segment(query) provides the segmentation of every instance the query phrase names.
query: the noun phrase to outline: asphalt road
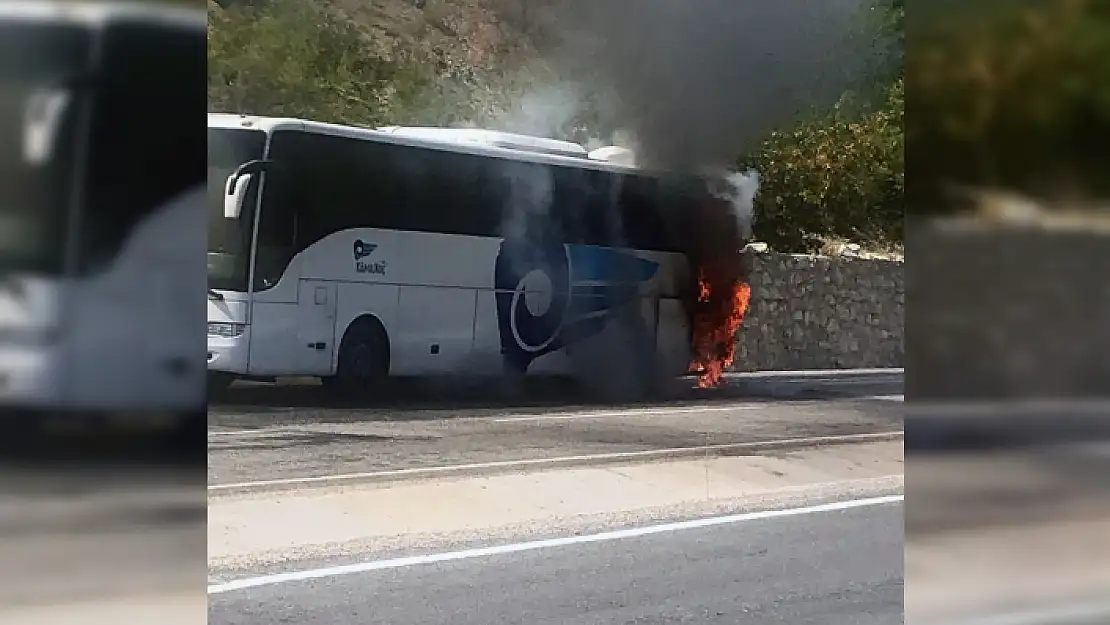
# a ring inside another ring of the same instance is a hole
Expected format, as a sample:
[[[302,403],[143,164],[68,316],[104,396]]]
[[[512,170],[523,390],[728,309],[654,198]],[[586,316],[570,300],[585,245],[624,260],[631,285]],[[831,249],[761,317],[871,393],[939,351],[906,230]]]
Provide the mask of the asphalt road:
[[[48,470],[5,466],[0,479],[0,550],[5,565],[0,570],[0,623],[11,622],[6,611],[39,606],[61,606],[74,602],[179,592],[195,589],[205,575],[207,504],[199,471],[147,466],[139,473],[133,466],[115,467],[94,466]]]
[[[226,404],[209,407],[209,485],[220,485],[444,466],[661,451],[764,441],[902,431],[902,402],[876,399],[792,400],[756,399],[741,397],[693,398],[661,404],[610,406],[569,405],[541,407],[514,405],[467,405],[464,401],[436,406],[320,407]]]
[[[1110,558],[1110,543],[1106,529],[1110,524],[1110,447],[1101,442],[1003,450],[951,452],[943,455],[907,455],[913,469],[906,472],[906,488],[913,496],[905,517],[906,545],[906,622],[915,625],[1091,625],[1110,622],[1110,573],[1104,563]]]
[[[209,623],[220,625],[287,623],[333,625],[519,624],[528,625],[718,623],[789,623],[793,625],[891,625],[903,623],[903,507],[898,503],[775,518],[766,518],[610,540],[443,561],[424,562],[328,578],[254,587],[209,595]]]

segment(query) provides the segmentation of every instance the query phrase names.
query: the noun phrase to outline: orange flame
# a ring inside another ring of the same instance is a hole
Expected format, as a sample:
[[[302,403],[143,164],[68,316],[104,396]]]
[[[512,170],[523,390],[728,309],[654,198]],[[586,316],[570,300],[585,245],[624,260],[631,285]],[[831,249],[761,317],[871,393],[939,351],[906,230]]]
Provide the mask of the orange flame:
[[[692,289],[685,300],[692,331],[690,373],[698,374],[700,388],[711,388],[719,384],[725,371],[734,364],[738,334],[749,306],[751,292],[750,277],[751,266],[743,252],[746,235],[737,216],[737,210],[732,201],[709,188],[696,210],[690,210],[683,235],[688,244],[687,257],[690,269],[695,271],[697,289]]]
[[[711,267],[702,267],[699,273],[699,293],[697,310],[693,322],[693,360],[690,371],[700,372],[698,387],[711,388],[719,384],[725,370],[734,363],[738,334],[749,306],[751,290],[748,282],[729,276],[723,280],[719,272],[713,272]]]

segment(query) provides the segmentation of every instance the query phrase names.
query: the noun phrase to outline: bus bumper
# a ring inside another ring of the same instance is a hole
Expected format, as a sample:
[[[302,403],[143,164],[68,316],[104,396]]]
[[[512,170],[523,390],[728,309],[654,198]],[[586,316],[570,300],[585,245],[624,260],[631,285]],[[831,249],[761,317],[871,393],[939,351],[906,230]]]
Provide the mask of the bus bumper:
[[[208,335],[207,340],[207,367],[209,372],[216,372],[240,375],[246,375],[249,357],[249,348],[250,326],[246,326],[238,336],[232,337],[227,337]]]
[[[0,408],[31,409],[53,409],[59,404],[61,397],[61,381],[62,377],[61,364],[55,350],[42,346],[28,346],[0,345]]]

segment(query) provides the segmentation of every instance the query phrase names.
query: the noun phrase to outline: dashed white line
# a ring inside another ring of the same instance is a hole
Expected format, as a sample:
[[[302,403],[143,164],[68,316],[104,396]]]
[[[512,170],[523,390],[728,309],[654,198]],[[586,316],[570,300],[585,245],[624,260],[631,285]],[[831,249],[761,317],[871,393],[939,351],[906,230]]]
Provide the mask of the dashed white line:
[[[209,585],[206,592],[211,595],[273,585],[376,571],[539,550],[591,543],[624,539],[759,520],[847,510],[855,508],[885,505],[904,502],[904,495],[892,495],[880,497],[853,500],[796,508],[745,513],[654,525],[599,533],[501,545],[497,546],[329,567],[247,578]]]
[[[522,469],[539,466],[578,465],[585,463],[645,459],[680,455],[689,456],[713,452],[755,450],[768,447],[816,445],[827,443],[863,442],[870,440],[889,440],[902,436],[902,431],[783,439],[638,451],[515,460],[410,468],[346,474],[297,477],[279,479],[208,485],[208,491],[246,490],[273,487],[292,486],[407,477],[429,476],[495,469]]]

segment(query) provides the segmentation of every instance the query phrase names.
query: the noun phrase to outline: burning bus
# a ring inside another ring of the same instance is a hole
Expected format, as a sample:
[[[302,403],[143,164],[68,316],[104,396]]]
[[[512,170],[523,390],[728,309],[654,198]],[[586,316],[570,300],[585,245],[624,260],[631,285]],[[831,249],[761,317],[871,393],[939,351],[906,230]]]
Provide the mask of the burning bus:
[[[328,389],[364,392],[396,376],[558,376],[611,384],[622,374],[641,391],[659,379],[690,374],[692,365],[706,387],[716,383],[729,363],[749,288],[738,258],[749,223],[753,178],[656,176],[636,167],[628,152],[613,147],[591,152],[576,143],[477,129],[413,128],[361,128],[310,121],[210,113],[209,117],[208,362],[210,385],[281,376],[317,376]]]

